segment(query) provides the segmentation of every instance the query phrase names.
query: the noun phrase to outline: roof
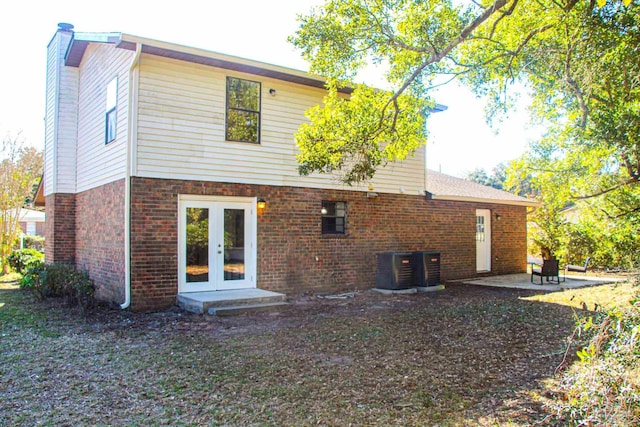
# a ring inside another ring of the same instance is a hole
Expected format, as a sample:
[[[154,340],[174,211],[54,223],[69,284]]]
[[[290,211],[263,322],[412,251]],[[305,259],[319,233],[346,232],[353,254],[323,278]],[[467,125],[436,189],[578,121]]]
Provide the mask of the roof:
[[[74,67],[78,67],[82,60],[85,50],[90,43],[110,43],[119,48],[135,51],[138,44],[143,53],[221,68],[290,82],[318,88],[325,88],[326,79],[300,70],[206,50],[127,34],[110,32],[106,33],[96,33],[74,32],[65,57],[65,65]],[[437,103],[431,108],[431,112],[438,112],[445,111],[448,107]],[[345,87],[338,90],[344,93],[351,93],[354,89],[350,87]]]
[[[426,179],[426,190],[431,199],[440,200],[493,203],[498,204],[529,206],[539,206],[540,203],[508,192],[490,187],[467,180],[451,176],[431,170],[427,170]]]
[[[32,222],[45,222],[45,212],[25,208],[21,208],[20,213],[20,221]]]
[[[20,216],[19,221],[28,222],[45,222],[45,212],[26,208],[20,208]],[[15,209],[11,209],[6,212],[11,212],[12,215],[15,215]]]
[[[158,56],[176,59],[240,72],[268,77],[314,87],[324,88],[326,82],[324,78],[291,68],[280,66],[197,48],[140,37],[122,33],[96,33],[74,32],[65,57],[66,66],[78,67],[82,59],[87,46],[91,43],[110,43],[119,48],[135,51],[137,46],[140,45],[141,52]],[[344,93],[352,90],[344,88]]]

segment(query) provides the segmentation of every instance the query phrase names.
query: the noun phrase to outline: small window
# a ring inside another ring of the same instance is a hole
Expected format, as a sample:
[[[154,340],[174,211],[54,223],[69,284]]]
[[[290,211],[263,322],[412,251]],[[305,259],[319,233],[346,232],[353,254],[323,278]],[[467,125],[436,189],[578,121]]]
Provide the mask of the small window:
[[[116,109],[117,105],[117,77],[110,81],[107,87],[106,106],[106,114],[105,137],[105,143],[108,144],[116,139],[117,119]]]
[[[260,143],[260,119],[261,97],[261,83],[232,77],[227,77],[227,98],[226,121],[226,139],[230,141],[235,141],[255,143]]]
[[[346,228],[346,202],[326,201],[322,201],[322,207],[321,211],[322,215],[322,234],[345,234]]]

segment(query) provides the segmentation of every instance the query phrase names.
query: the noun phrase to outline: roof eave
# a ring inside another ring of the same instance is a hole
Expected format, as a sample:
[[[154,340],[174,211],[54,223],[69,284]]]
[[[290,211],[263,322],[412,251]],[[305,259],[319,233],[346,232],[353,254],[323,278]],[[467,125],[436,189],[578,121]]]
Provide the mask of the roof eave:
[[[325,88],[326,80],[321,77],[298,70],[280,66],[192,47],[120,33],[76,33],[69,46],[65,59],[65,65],[78,67],[89,43],[94,42],[111,43],[122,49],[135,50],[137,45],[141,45],[142,53],[185,61],[250,74],[272,78],[317,88]],[[352,88],[344,88],[339,91],[345,93],[352,93]]]
[[[479,198],[459,196],[435,195],[437,194],[428,193],[431,195],[431,199],[435,200],[450,201],[466,202],[475,203],[483,203],[498,204],[518,206],[533,207],[538,207],[542,205],[541,203],[536,201],[530,200],[511,200],[497,199]]]

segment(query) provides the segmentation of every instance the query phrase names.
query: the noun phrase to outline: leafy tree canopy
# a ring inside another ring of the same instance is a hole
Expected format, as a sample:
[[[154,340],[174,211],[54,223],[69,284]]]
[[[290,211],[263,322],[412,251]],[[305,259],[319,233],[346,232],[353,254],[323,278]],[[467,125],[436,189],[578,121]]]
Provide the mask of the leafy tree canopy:
[[[20,136],[5,135],[0,145],[0,262],[4,273],[8,273],[7,257],[12,251],[20,230],[19,224],[20,210],[31,195],[35,184],[39,182],[43,168],[43,153],[32,147],[27,147]]]
[[[528,165],[559,176],[567,184],[571,198],[608,194],[640,179],[640,2],[628,0],[505,0],[464,2],[440,0],[331,0],[300,19],[300,28],[291,39],[311,65],[311,71],[327,77],[329,92],[323,104],[307,112],[310,123],[301,127],[296,139],[300,149],[299,161],[301,174],[340,172],[343,182],[352,184],[371,179],[379,167],[387,162],[404,158],[426,141],[425,117],[429,110],[429,90],[457,77],[489,102],[487,110],[490,119],[508,111],[514,99],[512,84],[518,82],[528,88],[533,98],[532,114],[549,127],[548,136],[535,146]],[[357,74],[371,63],[382,64],[387,70],[388,91],[377,91],[354,84]],[[351,102],[340,95],[337,88],[352,86]]]

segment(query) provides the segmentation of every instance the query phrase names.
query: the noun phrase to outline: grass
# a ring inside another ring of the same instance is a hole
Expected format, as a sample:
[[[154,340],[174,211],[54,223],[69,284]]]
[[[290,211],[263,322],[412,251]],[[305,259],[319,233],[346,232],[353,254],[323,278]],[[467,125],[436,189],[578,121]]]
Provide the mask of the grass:
[[[621,282],[593,287],[572,289],[568,289],[561,292],[557,292],[524,298],[529,300],[550,303],[559,304],[575,308],[582,308],[606,310],[616,307],[622,307],[628,305],[631,300],[638,294],[638,287],[629,281]]]
[[[611,289],[598,287],[539,296],[532,292],[453,285],[438,293],[388,297],[364,291],[351,300],[317,300],[300,297],[282,311],[225,318],[185,314],[172,310],[154,315],[102,310],[87,319],[56,301],[35,302],[12,285],[0,285],[0,392],[4,399],[0,411],[0,425],[245,425],[274,426],[297,425],[353,425],[526,426],[549,419],[539,397],[550,397],[543,380],[552,377],[565,352],[566,338],[572,332],[575,312],[584,313],[580,307],[565,305],[594,295],[611,296]],[[635,289],[629,284],[621,285],[629,294]]]

